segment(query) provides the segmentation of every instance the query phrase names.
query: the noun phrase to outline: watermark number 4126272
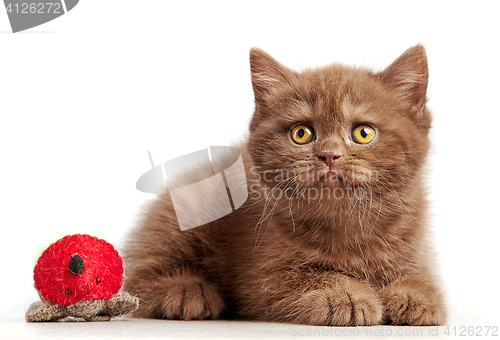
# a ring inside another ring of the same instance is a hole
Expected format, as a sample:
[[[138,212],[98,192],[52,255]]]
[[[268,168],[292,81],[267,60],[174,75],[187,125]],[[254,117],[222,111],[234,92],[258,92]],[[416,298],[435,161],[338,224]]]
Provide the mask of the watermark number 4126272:
[[[16,2],[18,3],[9,3],[6,7],[7,13],[26,14],[30,13],[33,14],[37,13],[42,14],[48,13],[61,14],[64,12],[60,3],[46,2],[33,3],[21,2],[22,3]]]
[[[7,12],[13,33],[29,29],[35,27],[62,16],[75,7],[79,0],[4,0],[4,4]]]

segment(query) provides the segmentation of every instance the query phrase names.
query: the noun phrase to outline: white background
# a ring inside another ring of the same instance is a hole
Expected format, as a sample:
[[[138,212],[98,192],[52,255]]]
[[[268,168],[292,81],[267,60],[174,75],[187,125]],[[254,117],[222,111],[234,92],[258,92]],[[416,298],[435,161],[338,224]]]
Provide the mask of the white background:
[[[244,136],[253,108],[248,59],[248,49],[253,45],[265,49],[283,63],[297,70],[337,61],[382,70],[407,48],[420,42],[427,48],[430,69],[429,106],[434,113],[433,148],[429,164],[428,186],[432,201],[432,226],[437,268],[446,290],[453,324],[498,325],[499,197],[498,162],[500,135],[500,110],[498,104],[500,68],[498,7],[493,2],[381,1],[375,2],[341,1],[271,1],[223,2],[84,0],[63,17],[23,33],[11,34],[7,14],[0,8],[0,229],[0,291],[4,294],[0,308],[0,318],[22,319],[27,306],[39,298],[33,288],[32,267],[41,246],[66,234],[91,233],[106,239],[121,249],[126,233],[136,222],[142,204],[154,196],[135,190],[135,182],[150,166],[146,151],[151,150],[156,163],[211,145],[225,145]]]

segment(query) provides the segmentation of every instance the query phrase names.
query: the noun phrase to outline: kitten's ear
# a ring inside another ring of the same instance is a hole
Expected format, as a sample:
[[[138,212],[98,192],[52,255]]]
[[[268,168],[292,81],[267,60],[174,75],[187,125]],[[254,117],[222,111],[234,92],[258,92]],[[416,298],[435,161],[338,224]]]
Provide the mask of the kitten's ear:
[[[428,66],[425,48],[421,45],[417,45],[407,50],[386,69],[380,73],[382,82],[403,94],[412,106],[411,114],[413,115],[421,112],[424,107],[426,99],[426,93],[428,81]]]
[[[255,96],[256,103],[265,105],[267,100],[268,95],[272,93],[274,89],[278,88],[284,84],[292,72],[263,50],[256,48],[252,48],[250,51],[250,63],[252,84]]]

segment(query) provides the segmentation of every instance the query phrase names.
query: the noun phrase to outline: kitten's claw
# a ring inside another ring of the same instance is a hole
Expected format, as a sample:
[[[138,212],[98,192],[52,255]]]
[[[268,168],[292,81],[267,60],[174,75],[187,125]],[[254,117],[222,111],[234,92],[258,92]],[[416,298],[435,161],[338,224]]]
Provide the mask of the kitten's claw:
[[[345,326],[375,325],[380,323],[382,318],[382,305],[375,291],[368,286],[359,283],[352,287],[330,287],[305,293],[302,297],[299,302],[303,309],[293,321],[299,323],[318,325]]]
[[[162,316],[168,319],[199,320],[199,319],[216,318],[223,308],[223,301],[219,294],[213,286],[202,279],[194,276],[180,276],[170,278],[171,282],[163,297],[163,301],[160,307]]]
[[[432,301],[432,298],[418,291],[405,291],[402,289],[395,289],[391,288],[382,290],[382,299],[384,306],[384,319],[385,323],[395,325],[428,326],[444,324],[446,319],[445,310],[442,304],[436,301]]]

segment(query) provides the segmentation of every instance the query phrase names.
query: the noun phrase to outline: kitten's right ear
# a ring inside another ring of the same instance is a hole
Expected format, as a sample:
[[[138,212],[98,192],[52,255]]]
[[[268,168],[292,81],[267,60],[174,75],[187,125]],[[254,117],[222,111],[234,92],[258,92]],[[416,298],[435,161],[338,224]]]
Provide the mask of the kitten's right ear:
[[[250,51],[250,63],[252,84],[255,96],[256,103],[265,105],[268,97],[275,89],[283,85],[292,72],[263,50],[256,48],[252,48]]]
[[[381,80],[391,88],[401,93],[412,107],[411,112],[413,117],[417,113],[421,113],[426,101],[426,93],[428,81],[428,68],[425,48],[421,45],[417,45],[407,50],[388,67],[387,69],[380,73]]]

